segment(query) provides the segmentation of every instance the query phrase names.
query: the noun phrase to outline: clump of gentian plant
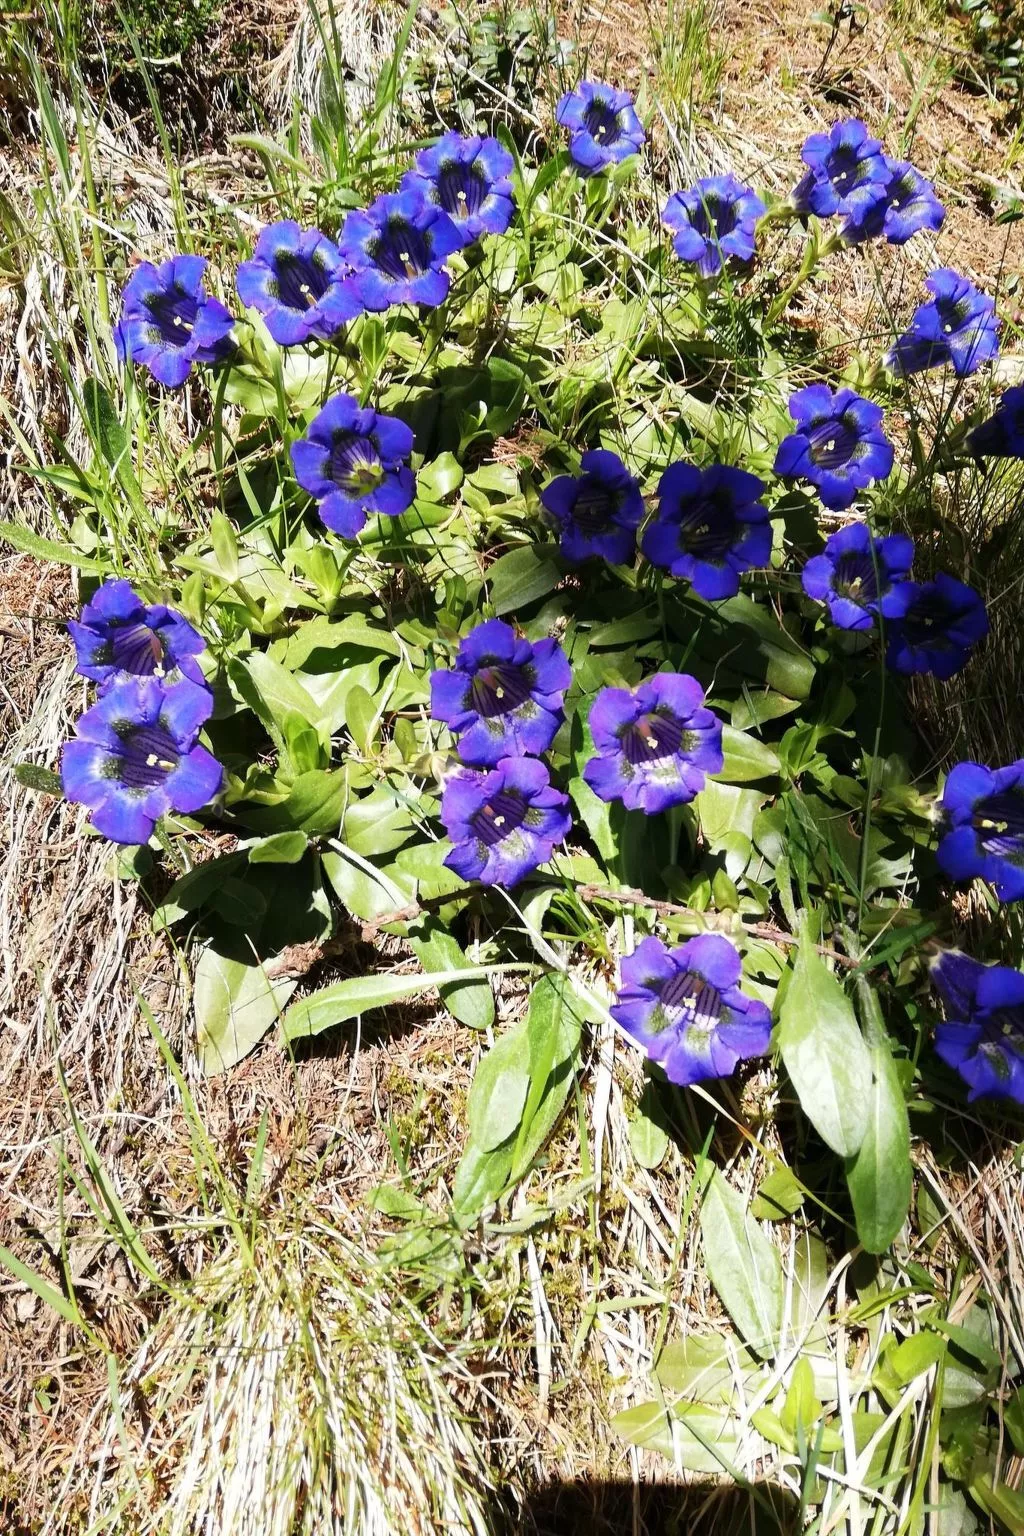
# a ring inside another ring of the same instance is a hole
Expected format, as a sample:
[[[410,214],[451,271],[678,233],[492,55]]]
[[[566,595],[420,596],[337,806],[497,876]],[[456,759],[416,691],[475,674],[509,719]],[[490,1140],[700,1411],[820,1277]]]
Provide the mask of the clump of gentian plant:
[[[1022,390],[970,413],[955,390],[997,357],[1001,323],[992,297],[956,271],[928,263],[928,299],[850,363],[792,326],[787,305],[832,257],[871,279],[873,240],[926,251],[946,218],[932,182],[852,118],[807,138],[788,199],[751,185],[742,165],[681,190],[660,184],[634,99],[619,87],[584,80],[559,100],[540,165],[492,135],[445,132],[326,229],[282,205],[233,276],[247,319],[212,296],[233,286],[196,254],[138,267],[124,287],[116,344],[144,399],[192,380],[187,408],[205,411],[197,452],[211,451],[219,510],[189,529],[168,518],[147,573],[110,568],[71,627],[81,674],[99,690],[62,754],[63,790],[113,842],[178,851],[181,874],[158,911],[162,926],[187,922],[228,977],[357,924],[407,940],[456,1020],[491,1026],[493,967],[527,970],[528,1029],[502,1032],[471,1102],[468,1150],[444,1205],[462,1235],[530,1169],[586,1066],[583,1025],[602,1016],[674,1127],[693,1122],[688,1093],[743,1112],[724,1079],[780,1081],[779,1099],[815,1129],[792,1138],[801,1179],[817,1180],[833,1152],[827,1206],[876,1254],[898,1237],[911,1191],[909,1098],[924,1093],[1024,1105],[1024,975],[966,954],[958,915],[973,889],[994,906],[1024,897],[1024,769],[955,763],[939,789],[930,752],[908,761],[914,679],[968,676],[990,623],[968,548],[957,570],[937,569],[917,508],[929,476],[981,474],[973,460],[1022,458]],[[348,975],[290,1003],[278,1024],[287,1043],[360,1011]],[[913,408],[941,389],[945,442],[922,444]],[[214,1016],[200,1018],[222,1066],[250,1047]],[[192,869],[189,840],[209,834],[206,861]],[[107,566],[90,545],[84,569]]]

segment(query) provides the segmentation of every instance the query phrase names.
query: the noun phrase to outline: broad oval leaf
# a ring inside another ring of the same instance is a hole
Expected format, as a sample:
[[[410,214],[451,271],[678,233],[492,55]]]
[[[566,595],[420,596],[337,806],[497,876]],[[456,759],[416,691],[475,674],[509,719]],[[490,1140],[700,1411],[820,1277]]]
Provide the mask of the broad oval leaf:
[[[778,1042],[782,1058],[805,1114],[826,1144],[842,1158],[856,1155],[867,1133],[872,1082],[872,1058],[858,1026],[852,1006],[843,989],[807,940],[801,944],[793,975],[781,1006]]]
[[[779,1341],[783,1311],[783,1275],[779,1254],[747,1211],[741,1196],[729,1185],[719,1170],[714,1170],[702,1202],[700,1221],[708,1277],[748,1347],[761,1356],[774,1356]]]
[[[873,1080],[868,1101],[868,1117],[866,1133],[856,1155],[847,1162],[846,1173],[859,1241],[869,1253],[880,1254],[887,1250],[900,1231],[906,1219],[912,1194],[913,1176],[910,1154],[910,1129],[906,1102],[888,1045],[883,1042],[870,1049]]]
[[[197,1026],[199,1052],[204,1072],[209,1075],[223,1071],[244,1058],[276,1022],[296,985],[295,979],[282,978],[271,982],[259,961],[248,962],[223,955],[211,945],[202,951],[195,970],[193,1004]]]
[[[288,1008],[281,1021],[284,1041],[309,1037],[374,1009],[381,1008],[458,980],[486,977],[494,967],[479,966],[464,972],[445,971],[436,973],[396,974],[389,973],[351,977],[323,988]]]
[[[530,1086],[528,1038],[524,1024],[501,1036],[479,1062],[469,1094],[467,1112],[470,1135],[477,1146],[485,1151],[493,1151],[511,1138],[520,1125]]]
[[[725,724],[722,733],[723,767],[717,778],[726,783],[741,783],[776,776],[780,771],[780,759],[774,749],[754,736]]]

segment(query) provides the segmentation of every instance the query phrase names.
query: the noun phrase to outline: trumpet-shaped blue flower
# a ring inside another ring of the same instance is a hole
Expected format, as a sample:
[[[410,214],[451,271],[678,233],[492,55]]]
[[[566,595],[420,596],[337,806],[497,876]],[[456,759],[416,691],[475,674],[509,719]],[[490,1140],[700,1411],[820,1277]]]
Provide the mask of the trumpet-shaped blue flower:
[[[599,82],[582,81],[576,89],[563,95],[556,108],[556,121],[570,132],[569,153],[579,173],[584,176],[596,174],[640,151],[646,141],[646,134],[634,108],[633,99],[629,93]]]
[[[673,234],[673,247],[679,259],[696,265],[702,277],[711,277],[720,271],[729,256],[745,262],[753,257],[756,243],[756,225],[766,212],[766,206],[758,196],[731,174],[702,179],[687,191],[672,193],[662,212],[662,221]]]
[[[153,676],[170,683],[184,677],[205,687],[204,675],[194,658],[206,648],[204,639],[180,614],[162,605],[146,605],[125,579],[106,580],[82,611],[79,621],[69,620],[67,627],[75,646],[79,674],[107,686],[124,675]]]
[[[913,584],[903,615],[894,619],[888,627],[887,664],[901,674],[930,673],[943,680],[950,678],[966,665],[973,647],[988,633],[989,624],[983,600],[975,590],[944,572],[939,572],[931,583]]]
[[[887,183],[888,169],[880,141],[870,137],[864,123],[856,118],[835,123],[828,134],[814,133],[807,138],[800,155],[808,168],[792,195],[793,207],[802,214],[812,213],[824,217],[847,211],[848,200],[855,191],[871,188],[880,193]]]
[[[213,709],[212,693],[186,680],[170,687],[155,677],[130,677],[117,680],[75,724],[75,737],[64,746],[60,774],[67,799],[89,806],[92,826],[115,843],[144,844],[151,838],[156,821],[169,810],[191,813],[208,804],[222,786],[222,765],[196,741],[201,727]]]
[[[897,340],[886,357],[887,366],[905,375],[950,363],[958,377],[971,374],[998,353],[1000,321],[996,315],[993,300],[951,269],[943,268],[932,271],[924,284],[934,296],[933,300],[918,307],[907,330]]]
[[[349,272],[335,245],[318,230],[302,230],[294,220],[284,220],[264,228],[258,237],[252,259],[239,265],[235,283],[242,302],[260,312],[273,339],[283,346],[298,345],[312,338],[329,340],[343,325],[364,311],[347,278]]]
[[[961,1076],[969,1088],[969,1102],[984,1096],[1008,1099],[1024,1105],[1024,973],[1004,966],[987,966],[958,951],[946,951],[933,963],[930,975],[944,1002],[945,1022],[936,1026],[935,1047],[940,1058]]]
[[[883,235],[890,244],[904,244],[918,231],[926,229],[936,232],[943,226],[945,212],[932,184],[909,162],[891,160],[885,156],[886,180],[881,188],[873,181],[855,188],[844,201],[844,220],[841,231],[845,244],[857,244]]]
[[[723,766],[722,723],[705,704],[703,690],[693,676],[661,672],[654,675],[634,690],[608,687],[599,692],[590,711],[589,723],[598,754],[586,763],[583,776],[590,788],[604,801],[621,799],[628,810],[639,809],[651,814],[691,801],[704,787],[707,775],[720,772]]]
[[[648,937],[621,962],[622,983],[616,1003],[610,1010],[617,1023],[652,1060],[660,1064],[671,1082],[682,1086],[731,1075],[739,1061],[764,1055],[769,1047],[772,1020],[767,1006],[740,991],[741,957],[733,944],[721,935],[700,935],[669,951],[657,937]]]
[[[559,527],[561,552],[569,562],[578,563],[592,556],[599,556],[614,564],[626,563],[633,557],[636,541],[636,530],[643,518],[644,504],[638,481],[630,475],[620,458],[610,450],[590,450],[581,456],[581,476],[559,475],[541,493],[541,502]]]
[[[955,880],[969,880],[979,876],[989,882],[1002,902],[1024,899],[1024,759],[995,771],[971,761],[955,765],[945,783],[940,803],[950,829],[938,844],[937,857],[941,868]]]
[[[992,416],[970,433],[969,440],[971,452],[979,457],[1010,458],[1024,458],[1024,386],[1016,386],[1006,390]]]
[[[160,383],[170,388],[182,385],[196,362],[213,363],[225,360],[235,348],[230,336],[234,318],[220,302],[207,294],[202,281],[207,259],[192,255],[177,255],[157,266],[149,262],[141,262],[122,291],[122,312],[114,333],[116,349],[121,360],[131,359],[145,366]]]
[[[734,467],[714,465],[702,470],[682,462],[667,468],[658,485],[659,506],[656,520],[647,527],[642,539],[642,552],[652,564],[668,570],[674,577],[689,580],[699,595],[710,602],[733,596],[738,590],[740,573],[766,564],[771,556],[772,534],[767,511],[758,499],[765,484],[754,475]]]
[[[420,190],[410,189],[378,197],[366,211],[354,210],[347,215],[339,237],[339,252],[355,273],[350,282],[357,297],[368,311],[381,311],[393,305],[412,303],[433,307],[441,304],[448,295],[451,279],[445,267],[445,260],[464,245],[463,236],[442,207],[427,202]]]
[[[416,155],[415,168],[403,177],[401,190],[421,194],[426,203],[440,208],[452,221],[466,246],[486,233],[500,234],[508,228],[514,211],[513,192],[509,174],[514,164],[512,155],[493,137],[464,137],[454,131],[444,135],[436,145]]]
[[[297,481],[319,504],[319,514],[327,527],[344,538],[355,538],[371,513],[396,517],[406,510],[415,497],[415,479],[407,462],[413,446],[413,432],[404,421],[361,407],[353,396],[343,393],[332,397],[309,425],[306,437],[292,444],[291,457]]]
[[[443,862],[464,879],[513,886],[528,873],[550,859],[555,846],[569,834],[571,823],[567,797],[551,785],[546,765],[534,759],[508,757],[487,772],[465,771],[448,780],[443,793],[440,817],[454,846]]]
[[[873,540],[866,523],[855,523],[838,531],[827,539],[823,553],[807,561],[802,572],[802,584],[807,595],[827,606],[831,622],[839,628],[862,632],[872,628],[879,612],[887,619],[899,618],[904,614],[915,590],[908,578],[914,551],[913,540],[905,535],[895,535]]]
[[[892,470],[894,449],[882,430],[883,408],[845,387],[834,393],[824,384],[816,384],[795,392],[789,398],[789,413],[797,425],[797,431],[785,438],[779,447],[774,468],[778,476],[807,479],[815,486],[823,504],[833,510],[844,510],[853,504],[858,492],[877,480],[885,479]]]
[[[513,629],[498,618],[479,623],[459,645],[454,670],[436,670],[431,677],[431,708],[434,718],[444,721],[459,738],[459,752],[465,764],[490,765],[519,754],[540,754],[549,747],[564,717],[562,708],[564,691],[569,687],[573,676],[564,652],[554,639],[545,638],[536,643],[517,637]]]

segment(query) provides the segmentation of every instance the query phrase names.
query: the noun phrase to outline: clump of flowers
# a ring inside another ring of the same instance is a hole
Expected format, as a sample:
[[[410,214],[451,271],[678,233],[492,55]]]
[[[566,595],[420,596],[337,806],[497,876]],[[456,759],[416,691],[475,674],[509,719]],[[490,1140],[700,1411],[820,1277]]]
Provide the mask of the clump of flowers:
[[[989,622],[983,600],[974,589],[944,572],[939,572],[932,582],[912,585],[903,613],[888,626],[887,664],[894,670],[905,675],[931,673],[943,680],[950,678],[965,666],[975,645],[989,632]]]
[[[641,548],[647,559],[679,579],[688,580],[699,595],[710,602],[734,596],[739,588],[739,576],[747,570],[766,565],[771,555],[772,535],[767,510],[759,499],[766,487],[758,477],[732,466],[715,465],[702,469],[681,462],[670,466],[659,480],[657,517],[643,533]]]
[[[115,345],[121,361],[132,360],[145,366],[159,383],[172,388],[181,386],[196,363],[223,363],[235,349],[231,334],[234,321],[227,309],[204,289],[203,278],[207,265],[206,259],[196,255],[177,255],[157,266],[149,262],[140,263],[122,292],[122,312],[114,332]]]
[[[337,244],[341,255],[353,271],[352,290],[364,307],[371,311],[381,311],[398,304],[417,304],[435,308],[447,298],[452,279],[444,263],[466,243],[461,232],[443,208],[427,200],[419,188],[379,196],[366,210],[354,210],[346,216]]]
[[[556,845],[567,836],[572,826],[567,797],[551,785],[547,766],[533,758],[505,757],[489,772],[462,770],[447,781],[442,798],[441,819],[454,846],[443,862],[466,881],[478,880],[487,885],[515,886],[524,876],[550,859]]]
[[[823,504],[832,510],[844,510],[852,505],[858,493],[875,481],[885,479],[893,469],[894,449],[882,430],[883,408],[846,388],[833,393],[826,385],[818,383],[791,394],[788,408],[798,430],[785,438],[778,449],[774,473],[787,478],[803,478],[815,486]]]
[[[704,178],[687,191],[672,193],[662,212],[662,221],[673,234],[673,246],[678,258],[695,266],[702,277],[709,278],[720,272],[726,260],[731,257],[741,261],[750,261],[755,253],[757,223],[767,212],[765,205],[752,189],[743,185],[731,173],[725,176]]]
[[[946,873],[958,881],[979,877],[989,881],[1001,901],[1016,901],[1024,898],[1024,759],[994,771],[975,762],[962,762],[953,768],[945,783],[939,804],[950,829],[941,839],[937,852],[939,864]]]
[[[578,172],[585,177],[599,173],[639,152],[646,141],[645,131],[635,111],[632,95],[627,92],[602,83],[585,80],[561,98],[556,109],[556,121],[569,131],[569,154]]]
[[[741,957],[733,944],[723,936],[711,934],[696,937],[671,951],[656,937],[647,938],[621,962],[622,983],[611,1015],[632,1040],[662,1067],[671,1083],[686,1085],[731,1075],[739,1061],[764,1055],[770,1046],[771,1016],[766,1004],[743,993],[739,985],[742,972]]]
[[[559,529],[562,555],[574,564],[591,557],[600,557],[612,564],[627,563],[635,552],[636,531],[643,519],[644,505],[639,483],[629,472],[616,454],[607,450],[598,449],[583,453],[581,460],[581,476],[558,476],[541,491],[541,502]]]
[[[903,375],[950,364],[957,376],[969,376],[998,353],[1000,321],[995,313],[994,301],[975,287],[968,279],[947,268],[940,268],[929,274],[924,285],[934,296],[932,301],[921,305],[916,309],[907,330],[898,337],[886,358],[886,365]]]
[[[934,185],[907,161],[895,161],[883,156],[887,178],[880,188],[874,181],[854,189],[846,198],[841,232],[844,243],[855,244],[882,236],[891,244],[904,244],[917,232],[926,229],[937,233],[944,223],[945,211],[935,192]]]
[[[67,627],[75,646],[79,675],[101,683],[101,690],[127,675],[160,678],[169,683],[185,678],[205,687],[205,678],[195,658],[206,648],[204,638],[178,613],[160,604],[146,605],[125,579],[110,579],[101,584],[91,601],[82,609],[79,621],[70,620]]]
[[[878,613],[887,619],[899,618],[905,613],[914,591],[913,585],[908,579],[914,551],[913,540],[902,534],[874,540],[866,524],[856,522],[830,536],[822,553],[808,560],[802,572],[802,585],[808,596],[826,605],[832,623],[843,630],[862,631],[873,629]]]
[[[306,436],[293,443],[290,453],[297,482],[317,501],[319,514],[326,526],[344,538],[356,538],[371,513],[397,517],[411,505],[415,495],[415,479],[407,462],[413,447],[413,432],[405,422],[361,406],[353,396],[343,393],[333,396],[309,425]]]
[[[706,705],[704,693],[696,679],[688,675],[661,672],[633,690],[611,687],[600,690],[591,708],[589,722],[597,754],[585,764],[583,778],[603,801],[622,800],[627,809],[654,814],[674,805],[689,803],[704,787],[707,775],[723,770],[722,724]]]
[[[959,951],[945,951],[932,966],[931,976],[944,1004],[945,1021],[935,1028],[935,1051],[946,1064],[958,1072],[969,1088],[968,1101],[984,1097],[1004,1098],[1024,1106],[1024,973],[1004,966],[986,966]]]
[[[75,737],[65,745],[60,765],[65,796],[90,808],[92,826],[115,843],[145,844],[153,834],[155,824],[167,811],[194,812],[207,805],[220,790],[223,774],[219,761],[197,741],[200,729],[213,710],[212,694],[186,681],[168,687],[155,677],[123,677],[118,679],[75,724]]]
[[[541,754],[549,748],[563,719],[563,697],[572,680],[571,668],[559,644],[549,637],[534,643],[517,636],[511,626],[496,618],[476,626],[459,646],[453,670],[436,670],[431,677],[431,710],[434,717],[445,722],[459,739],[459,751],[464,764],[493,765],[519,754]]]
[[[493,137],[466,137],[452,131],[442,137],[437,144],[416,156],[415,169],[405,174],[400,189],[419,194],[426,204],[438,207],[449,217],[467,246],[486,233],[501,234],[508,228],[514,211],[513,190],[509,176],[514,164],[511,154]]]
[[[1024,386],[1016,386],[1006,390],[992,416],[971,432],[968,439],[971,452],[979,457],[1004,458],[1024,458]]]
[[[242,303],[256,309],[262,316],[272,338],[282,346],[299,345],[311,339],[330,340],[348,322],[364,311],[348,279],[349,271],[335,245],[318,230],[302,230],[296,221],[286,220],[270,225],[260,233],[251,259],[239,265],[235,282]]]

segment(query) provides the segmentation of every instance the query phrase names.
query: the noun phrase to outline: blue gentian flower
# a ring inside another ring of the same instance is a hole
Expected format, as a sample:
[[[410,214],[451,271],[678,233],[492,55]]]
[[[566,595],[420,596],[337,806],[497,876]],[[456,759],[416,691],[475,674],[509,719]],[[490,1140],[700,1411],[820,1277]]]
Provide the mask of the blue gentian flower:
[[[273,339],[283,346],[298,345],[312,338],[330,340],[344,324],[363,312],[363,307],[347,279],[349,270],[332,242],[318,230],[302,230],[294,220],[282,220],[261,230],[251,260],[240,263],[235,281],[242,303],[259,310]]]
[[[835,123],[828,134],[814,133],[805,140],[801,156],[808,169],[790,198],[794,207],[801,214],[812,213],[824,217],[847,211],[847,200],[855,191],[871,187],[881,193],[888,179],[888,170],[880,141],[870,137],[864,123],[856,118]]]
[[[627,809],[655,814],[673,805],[689,803],[704,787],[707,775],[723,770],[722,724],[705,703],[703,689],[692,675],[658,672],[634,690],[610,687],[600,690],[590,710],[589,724],[598,754],[586,763],[582,777],[602,801],[622,800]]]
[[[160,383],[168,387],[180,387],[196,362],[213,363],[223,361],[235,348],[230,336],[234,320],[225,307],[205,291],[202,280],[207,264],[206,259],[195,255],[177,255],[157,266],[149,262],[140,263],[122,291],[122,313],[113,333],[118,357],[143,364]]]
[[[630,475],[620,458],[610,450],[590,450],[581,456],[581,476],[562,475],[550,482],[541,493],[541,502],[559,527],[561,552],[569,562],[578,563],[592,556],[600,556],[612,564],[624,564],[632,558],[636,543],[635,531],[644,517],[644,502],[638,481]]]
[[[679,578],[689,580],[698,594],[710,602],[736,595],[741,572],[768,564],[773,543],[767,510],[758,499],[764,490],[764,483],[752,474],[734,467],[714,465],[702,470],[684,463],[675,463],[666,470],[658,485],[659,506],[656,520],[644,532],[641,548],[648,560]]]
[[[899,337],[885,359],[887,366],[905,374],[951,363],[958,377],[971,374],[998,353],[998,335],[1001,323],[996,314],[993,300],[951,269],[943,268],[932,271],[924,284],[934,296],[933,301],[918,307],[906,332]]]
[[[937,855],[940,866],[954,880],[968,880],[979,877],[989,881],[1001,902],[1024,899],[1024,759],[995,771],[971,761],[955,765],[945,783],[940,803],[950,828],[938,845]]]
[[[493,765],[515,755],[543,753],[549,747],[564,717],[562,708],[564,691],[571,685],[572,672],[564,653],[555,640],[547,637],[535,643],[517,636],[512,628],[498,618],[479,623],[459,645],[453,670],[435,670],[431,677],[431,710],[434,718],[444,721],[459,739],[459,754],[465,763],[476,766]]]
[[[752,189],[743,185],[731,174],[701,179],[688,191],[672,193],[662,212],[662,221],[673,234],[673,247],[679,259],[696,265],[701,276],[710,277],[718,273],[728,257],[749,261],[754,256],[757,223],[767,211],[765,205]]]
[[[426,201],[421,191],[409,189],[378,197],[366,211],[354,210],[347,215],[338,240],[340,255],[356,273],[350,281],[358,298],[369,311],[380,311],[394,305],[409,303],[433,307],[442,303],[448,295],[451,278],[443,263],[465,243],[462,235],[444,209]]]
[[[844,221],[840,232],[846,244],[857,244],[883,235],[889,243],[903,245],[917,232],[926,228],[936,233],[944,224],[945,210],[936,195],[934,187],[911,163],[884,158],[887,178],[881,189],[875,181],[856,187],[844,201]]]
[[[105,581],[82,611],[79,621],[69,620],[67,627],[76,648],[78,673],[105,686],[126,675],[154,676],[166,683],[186,678],[205,687],[205,679],[195,657],[205,649],[205,640],[180,614],[162,605],[146,605],[125,578]]]
[[[739,988],[742,970],[740,956],[734,945],[721,935],[709,934],[696,937],[669,951],[657,937],[648,937],[621,962],[622,983],[616,1003],[610,1010],[614,1019],[650,1059],[660,1064],[671,1083],[686,1085],[731,1075],[739,1061],[766,1054],[770,1044],[771,1016],[766,1004],[745,995]]]
[[[66,798],[91,808],[91,824],[111,841],[128,844],[146,844],[157,820],[170,810],[191,814],[209,803],[222,786],[221,764],[197,740],[199,730],[213,709],[212,693],[187,681],[168,687],[155,677],[130,677],[117,680],[75,724],[75,737],[63,747],[61,777]]]
[[[556,121],[570,132],[569,153],[579,173],[584,176],[596,174],[640,151],[646,140],[645,131],[634,109],[633,99],[628,92],[597,82],[583,81],[576,89],[563,95],[556,108]]]
[[[512,155],[493,137],[464,137],[456,132],[448,132],[434,146],[416,155],[415,169],[405,174],[400,191],[413,191],[448,215],[461,235],[463,245],[468,245],[486,233],[501,234],[508,228],[514,211],[513,192],[509,175],[514,163]]]
[[[404,421],[361,407],[355,397],[342,393],[331,397],[308,427],[306,437],[293,443],[290,453],[297,482],[319,503],[318,511],[326,526],[344,538],[356,538],[371,513],[397,517],[409,507],[415,497],[415,479],[407,462],[413,446],[413,432]]]
[[[894,535],[874,540],[866,523],[854,523],[838,531],[827,539],[823,553],[808,560],[802,571],[802,585],[807,595],[827,606],[831,622],[840,629],[863,632],[872,628],[879,613],[888,620],[904,616],[915,590],[908,578],[914,551],[913,539],[905,535]]]
[[[914,583],[904,613],[888,625],[887,664],[901,674],[930,673],[945,681],[966,666],[972,648],[988,633],[989,624],[983,600],[975,589],[940,571],[932,582],[921,584]]]
[[[979,457],[1008,458],[1024,458],[1024,386],[1017,386],[1006,390],[992,416],[970,433],[968,441],[972,453]]]
[[[486,772],[463,771],[447,781],[443,793],[440,817],[454,846],[443,862],[465,880],[513,886],[528,873],[550,859],[555,846],[567,836],[572,826],[567,797],[551,786],[547,766],[535,759],[508,757]]]
[[[947,1020],[936,1027],[935,1048],[942,1061],[958,1072],[970,1089],[969,1102],[984,1096],[1009,1099],[1024,1106],[1024,973],[1004,966],[987,966],[958,951],[946,951],[932,964],[931,977],[943,1000]]]
[[[815,384],[791,394],[788,409],[798,430],[784,439],[779,448],[774,466],[777,476],[808,479],[817,489],[823,505],[833,510],[844,510],[852,505],[859,491],[890,474],[895,451],[882,429],[883,408],[844,387],[834,394],[825,384]]]

